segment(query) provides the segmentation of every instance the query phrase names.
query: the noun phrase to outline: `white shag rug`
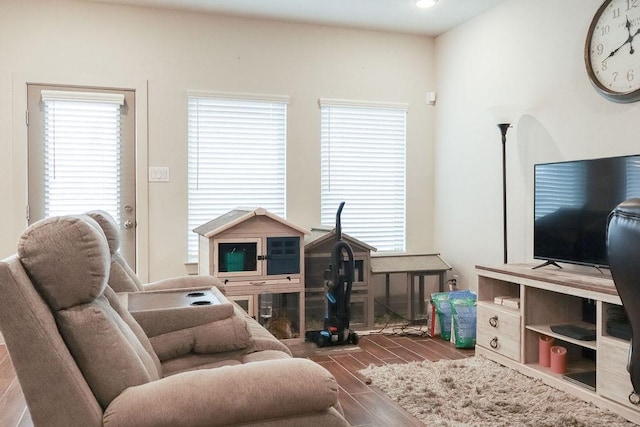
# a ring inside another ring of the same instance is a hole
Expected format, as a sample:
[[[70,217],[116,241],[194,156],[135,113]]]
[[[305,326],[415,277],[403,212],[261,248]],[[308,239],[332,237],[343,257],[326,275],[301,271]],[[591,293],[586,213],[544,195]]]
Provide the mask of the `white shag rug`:
[[[594,427],[630,426],[634,425],[610,411],[606,411],[511,369],[479,356],[475,356],[466,359],[417,362],[370,367],[360,372],[379,388],[427,426],[463,426],[530,426],[541,427],[550,426]]]

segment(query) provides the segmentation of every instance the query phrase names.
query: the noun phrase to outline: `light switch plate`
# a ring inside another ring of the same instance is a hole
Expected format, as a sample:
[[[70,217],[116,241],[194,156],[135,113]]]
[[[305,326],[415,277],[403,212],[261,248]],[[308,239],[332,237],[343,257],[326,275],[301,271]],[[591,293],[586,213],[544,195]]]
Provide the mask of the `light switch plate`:
[[[169,182],[170,180],[169,167],[149,167],[149,182]]]

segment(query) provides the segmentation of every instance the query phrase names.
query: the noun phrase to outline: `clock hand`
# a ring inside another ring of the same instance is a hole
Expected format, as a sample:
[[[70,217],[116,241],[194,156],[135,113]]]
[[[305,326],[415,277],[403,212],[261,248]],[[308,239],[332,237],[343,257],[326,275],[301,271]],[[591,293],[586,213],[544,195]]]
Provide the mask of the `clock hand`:
[[[610,57],[614,56],[618,51],[628,43],[632,43],[630,42],[634,39],[633,38],[632,36],[629,36],[627,40],[617,48],[612,51],[607,57],[602,60],[602,62],[603,62],[607,61]],[[631,53],[633,53],[633,48],[631,48]]]
[[[635,52],[632,43],[634,38],[638,31],[636,31],[636,33],[632,35],[631,32],[631,24],[628,18],[628,16],[626,16],[626,22],[625,27],[627,28],[629,36],[629,39],[628,39],[630,47],[630,54],[632,54]]]
[[[632,42],[636,35],[640,34],[640,28],[636,30],[635,34],[631,34],[631,24],[627,15],[626,22],[625,26],[628,32],[628,38],[617,48],[612,51],[602,62],[604,62],[614,55],[623,47],[628,43],[630,44],[630,54],[633,54],[635,51],[632,45]]]

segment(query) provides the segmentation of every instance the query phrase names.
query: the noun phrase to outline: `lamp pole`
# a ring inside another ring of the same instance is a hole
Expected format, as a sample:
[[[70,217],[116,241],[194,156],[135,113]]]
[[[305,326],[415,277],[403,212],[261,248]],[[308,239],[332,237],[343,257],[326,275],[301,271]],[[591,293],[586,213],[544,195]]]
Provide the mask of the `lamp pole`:
[[[508,130],[511,125],[510,123],[501,123],[497,125],[501,131],[502,137],[502,163],[503,185],[503,233],[504,255],[504,263],[506,264],[508,260],[507,251],[507,203],[506,180],[506,135]]]

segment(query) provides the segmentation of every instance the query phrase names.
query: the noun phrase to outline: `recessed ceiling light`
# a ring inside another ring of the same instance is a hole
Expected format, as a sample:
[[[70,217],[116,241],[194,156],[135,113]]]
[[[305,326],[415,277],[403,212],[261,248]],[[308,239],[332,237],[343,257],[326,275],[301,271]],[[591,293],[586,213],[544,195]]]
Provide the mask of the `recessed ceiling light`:
[[[420,8],[428,8],[433,6],[439,1],[437,0],[416,0],[416,6]]]

